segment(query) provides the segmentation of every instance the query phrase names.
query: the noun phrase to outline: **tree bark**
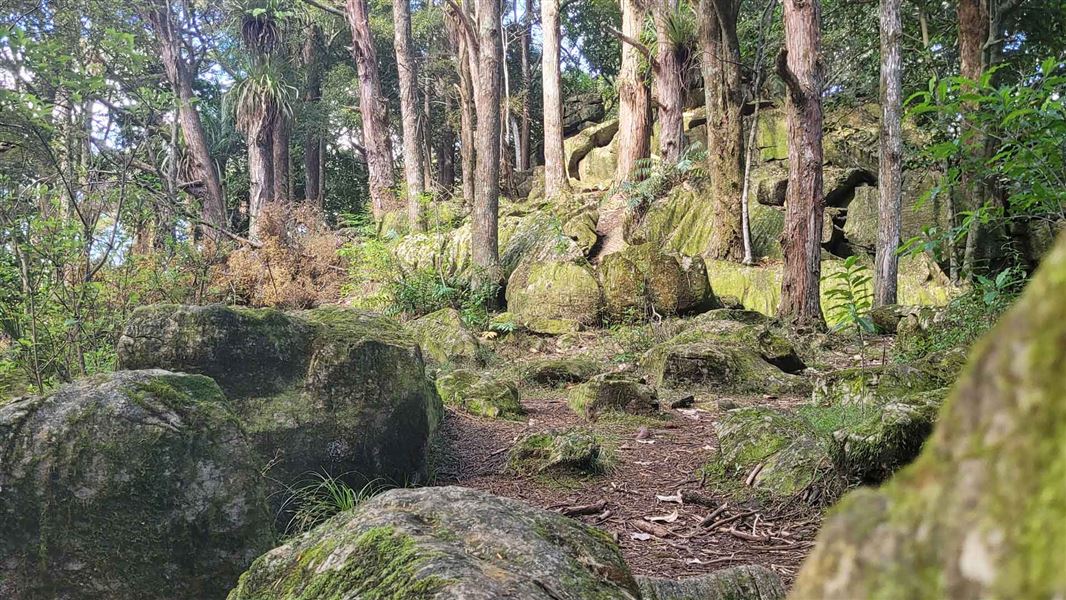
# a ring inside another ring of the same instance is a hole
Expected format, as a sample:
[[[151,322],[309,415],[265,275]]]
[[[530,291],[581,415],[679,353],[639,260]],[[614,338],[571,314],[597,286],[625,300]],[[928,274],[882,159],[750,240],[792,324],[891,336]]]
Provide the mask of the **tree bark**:
[[[374,218],[380,218],[385,212],[396,208],[392,150],[389,132],[386,100],[382,93],[376,52],[371,34],[367,9],[367,0],[347,0],[346,15],[352,33],[353,43],[352,52],[359,80],[360,106],[363,140],[367,162],[371,207]]]
[[[781,301],[778,314],[784,320],[806,326],[824,327],[824,319],[820,308],[821,241],[824,207],[822,161],[823,157],[822,136],[823,119],[821,97],[823,82],[823,68],[821,63],[820,0],[784,0],[784,37],[786,46],[778,57],[777,70],[787,87],[786,102],[789,150],[785,224],[782,236],[783,268]]]
[[[478,82],[475,96],[478,118],[476,137],[477,152],[475,197],[472,212],[472,262],[475,268],[475,284],[498,283],[501,279],[498,251],[498,206],[500,187],[501,114],[500,110],[502,50],[501,26],[500,21],[501,9],[499,0],[477,0],[478,54],[477,78]]]
[[[287,204],[291,202],[290,171],[290,161],[291,123],[290,116],[279,110],[273,124],[272,137],[272,169],[273,198],[275,202]]]
[[[902,130],[901,121],[902,99],[901,58],[902,26],[900,12],[901,0],[881,0],[880,28],[881,34],[881,100],[882,114],[880,130],[880,151],[878,184],[879,198],[878,233],[875,254],[874,283],[874,306],[895,304],[897,300],[898,258],[897,251],[900,243],[902,176]]]
[[[706,252],[710,258],[738,261],[744,259],[742,186],[744,165],[743,118],[744,91],[743,87],[737,26],[740,4],[739,0],[703,0],[700,33],[703,54],[702,67],[708,123],[708,152],[714,225],[713,233]]]
[[[560,41],[559,0],[541,0],[541,15],[543,36],[542,53],[542,80],[544,145],[545,199],[552,199],[569,192],[570,188],[565,167],[565,157],[563,135],[563,110],[561,94]]]
[[[450,193],[455,183],[455,167],[454,163],[455,147],[455,139],[454,130],[448,116],[452,111],[452,95],[444,91],[442,95],[444,104],[443,115],[441,122],[441,130],[435,148],[437,167],[436,175],[438,188]],[[438,89],[446,90],[441,81]]]
[[[659,119],[659,156],[665,163],[672,164],[678,161],[685,143],[683,122],[682,67],[676,43],[670,39],[670,24],[677,10],[677,0],[656,0],[654,14],[657,42],[657,66],[653,69],[656,101]]]
[[[619,100],[619,109],[618,156],[615,180],[618,185],[633,179],[638,162],[650,156],[650,138],[651,126],[650,93],[640,69],[641,51],[629,43],[622,43],[622,58],[618,76]],[[642,30],[645,11],[639,0],[621,0],[622,14],[622,34],[633,40],[638,39]]]
[[[464,16],[457,7],[450,15],[449,24],[449,33],[456,56],[459,78],[458,93],[460,113],[460,141],[462,194],[464,205],[473,206],[475,192],[475,180],[476,152],[475,143],[476,111],[474,101],[474,67],[475,59],[472,47],[463,22]]]
[[[177,98],[177,108],[178,118],[187,147],[205,190],[202,209],[202,220],[210,226],[204,229],[203,236],[217,240],[219,230],[228,227],[224,194],[219,173],[211,156],[204,127],[195,104],[196,99],[193,89],[194,75],[181,53],[182,43],[168,6],[164,2],[151,5],[147,12],[147,18],[155,33],[159,46],[160,54],[168,80]]]
[[[412,50],[410,0],[393,0],[394,48],[396,57],[399,81],[403,144],[403,158],[407,190],[407,203],[409,224],[413,231],[421,231],[423,227],[421,204],[424,187],[423,157],[420,142],[416,65]]]
[[[264,208],[274,200],[273,130],[274,106],[265,106],[256,122],[252,124],[246,133],[247,137],[249,181],[249,201],[248,206],[249,238],[257,241],[259,237],[259,216]]]
[[[989,36],[989,16],[986,0],[959,0],[958,5],[960,70],[963,77],[975,81],[980,80],[986,65],[984,48]],[[985,199],[984,188],[979,175],[964,167],[960,175],[962,210],[973,211],[983,206]],[[964,278],[970,278],[974,272],[979,242],[980,228],[976,219],[971,222],[967,232],[961,269]],[[984,138],[963,114],[961,134],[966,145],[971,153],[984,153]]]
[[[323,209],[322,181],[320,176],[322,165],[322,140],[316,126],[310,126],[304,138],[304,177],[305,181],[304,196],[305,200]],[[323,75],[319,55],[322,51],[321,33],[317,26],[311,26],[303,44],[301,53],[306,76],[303,97],[304,102],[309,105],[318,104],[321,100],[321,91]]]
[[[532,75],[530,61],[531,32],[533,19],[532,15],[533,5],[532,0],[525,0],[525,4],[520,45],[522,82],[524,94],[524,101],[522,105],[519,139],[519,169],[525,171],[531,167],[530,153],[530,135],[531,127],[530,104],[533,100],[532,93]]]

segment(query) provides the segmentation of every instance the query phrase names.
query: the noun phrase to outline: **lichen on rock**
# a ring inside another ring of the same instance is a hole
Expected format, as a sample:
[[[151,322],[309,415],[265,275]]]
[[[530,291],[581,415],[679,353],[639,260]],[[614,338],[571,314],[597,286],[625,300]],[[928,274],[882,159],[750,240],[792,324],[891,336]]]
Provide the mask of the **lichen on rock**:
[[[786,591],[785,587],[779,576],[768,568],[756,565],[746,565],[714,571],[705,575],[678,579],[669,579],[637,576],[643,600],[784,600]]]
[[[437,375],[436,388],[445,405],[454,406],[471,414],[492,418],[519,419],[526,413],[520,402],[518,390],[512,382],[483,375],[471,370],[460,369]]]
[[[418,342],[423,352],[439,364],[456,363],[482,363],[481,346],[477,339],[466,327],[459,312],[453,308],[444,308],[408,322],[406,326]]]
[[[575,324],[579,326],[599,325],[603,306],[602,291],[594,273],[586,266],[572,262],[548,262],[525,263],[515,270],[508,282],[506,293],[508,309],[530,330],[541,333],[557,333],[559,328],[546,325],[562,322]]]
[[[604,472],[608,467],[601,439],[590,430],[584,428],[576,427],[564,430],[552,430],[528,435],[517,441],[510,451],[508,465],[509,470],[521,474],[555,474],[566,475]]]
[[[638,415],[656,415],[659,411],[658,397],[655,389],[633,376],[619,373],[605,373],[591,378],[586,382],[571,389],[568,398],[569,407],[577,414],[587,420],[594,421],[606,413],[617,412]]]

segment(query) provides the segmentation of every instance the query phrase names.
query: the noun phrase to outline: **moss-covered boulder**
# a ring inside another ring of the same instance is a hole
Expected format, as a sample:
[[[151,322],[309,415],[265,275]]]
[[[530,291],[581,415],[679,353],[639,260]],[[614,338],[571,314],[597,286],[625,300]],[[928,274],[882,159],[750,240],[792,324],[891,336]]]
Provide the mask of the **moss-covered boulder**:
[[[637,577],[643,600],[784,600],[786,592],[784,584],[777,574],[764,567],[756,565],[746,565],[719,570],[702,576],[672,579],[645,577]]]
[[[420,346],[423,352],[438,363],[482,363],[481,348],[477,338],[467,329],[458,311],[451,308],[445,308],[408,322],[406,326]]]
[[[838,493],[844,484],[834,468],[825,439],[803,417],[775,409],[760,407],[747,407],[729,410],[714,425],[720,446],[717,453],[704,469],[712,484],[739,496],[752,495],[773,498],[788,497],[803,494],[809,501],[816,501]]]
[[[461,369],[438,375],[436,382],[436,388],[445,405],[453,406],[471,414],[492,418],[519,419],[526,413],[519,400],[519,392],[513,383],[483,375],[473,371]]]
[[[596,244],[598,240],[597,227],[598,213],[593,210],[583,210],[567,219],[562,226],[562,233],[574,241],[581,250],[583,254],[587,255]]]
[[[552,334],[559,333],[559,322],[584,327],[599,324],[603,305],[602,291],[595,275],[587,266],[572,262],[549,262],[530,263],[517,269],[508,282],[506,293],[508,308],[526,327],[535,332]]]
[[[642,360],[642,366],[649,373],[655,385],[673,387],[689,384],[707,385],[723,391],[780,395],[805,395],[810,393],[811,385],[807,378],[787,373],[766,361],[756,349],[731,342],[711,341],[667,342],[653,347]]]
[[[659,413],[659,404],[656,390],[633,376],[619,373],[608,373],[594,376],[586,382],[571,389],[568,402],[571,409],[584,419],[595,420],[606,413],[617,412],[639,415],[654,415]]]
[[[430,487],[417,489],[392,489],[258,558],[229,596],[229,600],[435,599],[518,598],[533,600],[583,600],[595,598],[629,600],[641,597],[637,586],[617,547],[606,534],[566,517],[483,492],[459,487]]]
[[[514,377],[519,381],[527,384],[552,386],[569,383],[576,383],[581,382],[596,374],[601,368],[599,363],[591,358],[580,356],[567,356],[567,357],[535,359],[517,365],[513,370]]]
[[[744,347],[754,350],[767,362],[788,373],[795,374],[804,370],[806,366],[800,357],[793,343],[784,335],[784,331],[772,321],[759,313],[739,310],[711,311],[687,321],[678,322],[681,332],[669,340],[667,344],[678,344],[710,341]]]
[[[650,243],[626,247],[621,251],[606,256],[599,267],[604,293],[606,313],[610,321],[621,322],[645,318],[652,315],[669,316],[699,313],[720,306],[708,283],[704,261],[699,257],[688,257],[666,254]]]
[[[875,366],[840,369],[819,374],[814,378],[812,400],[816,404],[822,405],[857,404],[878,405],[912,394],[936,390],[952,385],[964,362],[966,356],[960,350],[935,354],[907,364],[897,363]]]
[[[420,348],[396,321],[356,310],[326,308],[290,313],[267,309],[254,310],[216,305],[202,307],[166,305],[140,307],[132,316],[118,344],[118,364],[126,369],[160,367],[212,376],[226,393],[259,452],[262,468],[271,465],[269,476],[279,486],[271,500],[279,504],[285,502],[285,488],[305,478],[308,472],[326,472],[358,487],[375,478],[403,483],[425,481],[429,441],[442,415],[440,400],[426,374]]]
[[[564,430],[552,430],[528,435],[518,440],[509,453],[508,470],[522,475],[547,474],[569,475],[588,473],[599,473],[606,470],[607,464],[600,438],[588,429],[578,427]]]
[[[1066,596],[1066,499],[1066,408],[1062,398],[1066,383],[1066,323],[1063,301],[1066,296],[1066,238],[1060,237],[1054,251],[1046,258],[1019,301],[975,349],[961,378],[943,408],[935,430],[918,459],[879,488],[862,488],[844,497],[828,519],[791,592],[794,598],[1056,598]]]
[[[146,369],[102,375],[68,385],[45,397],[22,398],[0,407],[0,597],[16,600],[54,598],[112,598],[117,600],[219,598],[249,563],[272,543],[272,517],[267,508],[259,461],[221,389],[207,377]]]

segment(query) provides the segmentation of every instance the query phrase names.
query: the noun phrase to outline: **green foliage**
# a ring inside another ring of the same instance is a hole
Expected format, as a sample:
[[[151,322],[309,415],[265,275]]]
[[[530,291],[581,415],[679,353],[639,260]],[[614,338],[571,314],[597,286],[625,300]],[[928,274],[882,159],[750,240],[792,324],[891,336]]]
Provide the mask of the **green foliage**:
[[[353,510],[368,499],[387,489],[381,482],[371,481],[358,490],[352,488],[340,478],[324,473],[315,473],[309,482],[293,489],[285,504],[286,508],[293,507],[294,511],[286,528],[286,535],[294,535],[308,531],[337,514]]]
[[[851,256],[844,260],[843,269],[826,277],[832,287],[825,294],[826,300],[835,301],[826,311],[830,321],[835,322],[836,329],[854,328],[861,337],[863,333],[872,333],[876,330],[869,316],[869,312],[872,305],[872,297],[869,286],[871,279],[868,268],[858,262],[858,256]]]
[[[668,163],[655,158],[648,158],[637,161],[632,181],[622,184],[620,191],[628,198],[629,208],[641,212],[675,186],[683,182],[706,178],[705,163],[708,155],[699,142],[694,142],[683,149],[676,163]]]

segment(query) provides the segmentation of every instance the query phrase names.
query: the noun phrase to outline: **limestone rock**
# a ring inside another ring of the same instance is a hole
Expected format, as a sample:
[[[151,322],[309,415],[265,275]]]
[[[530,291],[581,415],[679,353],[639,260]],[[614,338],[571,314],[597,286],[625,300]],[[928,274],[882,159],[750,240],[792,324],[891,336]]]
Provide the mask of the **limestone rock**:
[[[621,412],[640,415],[653,415],[659,413],[659,403],[655,389],[632,376],[616,373],[609,373],[596,376],[585,383],[571,389],[569,395],[569,404],[572,410],[584,419],[595,420],[605,413],[612,412]]]
[[[508,467],[511,471],[521,474],[540,474],[545,473],[564,474],[597,473],[604,471],[606,467],[599,438],[589,430],[581,428],[572,428],[565,430],[555,430],[527,435],[518,441],[510,451]]]
[[[566,517],[480,491],[455,487],[431,487],[388,491],[260,557],[243,576],[228,600],[333,600],[343,598],[376,598],[454,600],[481,598],[518,598],[534,600],[640,599],[640,592],[618,549],[606,534]]]
[[[677,579],[668,579],[637,576],[637,580],[644,600],[784,600],[786,591],[784,584],[776,573],[764,567],[756,565],[746,565],[715,571],[706,575]]]
[[[619,124],[617,119],[612,119],[603,123],[587,128],[576,135],[564,139],[564,153],[567,163],[567,172],[570,178],[580,179],[580,166],[583,160],[593,149],[605,146],[611,143],[617,133]]]
[[[526,413],[519,400],[519,392],[513,383],[484,376],[469,370],[457,370],[437,376],[436,384],[437,391],[445,404],[457,407],[472,414],[492,418],[519,419]]]
[[[267,508],[258,460],[220,388],[207,377],[156,370],[116,372],[72,383],[45,397],[19,399],[0,407],[0,597],[15,600],[45,598],[181,599],[220,597],[245,567],[272,542],[272,518]]]
[[[656,386],[694,384],[708,385],[722,390],[749,393],[760,393],[778,395],[805,395],[810,393],[811,386],[807,378],[789,374],[768,362],[754,349],[735,343],[716,341],[677,342],[667,342],[652,348],[642,360],[642,365],[651,375]]]
[[[441,402],[426,374],[420,348],[396,321],[356,310],[327,308],[291,313],[273,310],[212,306],[153,305],[135,310],[118,344],[118,362],[123,369],[162,367],[212,376],[225,391],[257,449],[263,469],[271,463],[270,478],[279,482],[271,501],[284,503],[285,489],[316,471],[338,476],[357,489],[372,479],[415,483],[426,479],[426,458],[430,439],[442,415]]]
[[[547,333],[557,333],[558,329],[545,327],[545,321],[569,321],[581,326],[591,326],[599,324],[603,303],[602,291],[594,273],[586,266],[571,262],[537,262],[528,264],[516,270],[508,282],[506,293],[508,308],[521,322],[533,331]]]
[[[603,285],[607,315],[614,322],[624,322],[642,319],[653,314],[668,316],[699,313],[720,306],[707,281],[706,267],[701,257],[684,257],[666,254],[651,244],[635,245],[604,257],[599,269]]]
[[[452,308],[445,308],[416,319],[406,324],[407,328],[418,342],[423,352],[435,361],[442,364],[454,362],[461,363],[478,363],[482,361],[480,344],[475,336],[466,328],[458,311]]]
[[[917,460],[879,488],[862,488],[846,496],[831,513],[791,592],[794,598],[1056,598],[1066,596],[1066,561],[1060,549],[1066,546],[1066,408],[1061,397],[1066,384],[1066,323],[1062,300],[1066,295],[1066,238],[1060,236],[1054,251],[1046,257],[1020,299],[972,353],[968,365],[941,412],[936,428]]]

